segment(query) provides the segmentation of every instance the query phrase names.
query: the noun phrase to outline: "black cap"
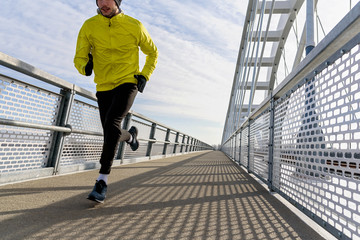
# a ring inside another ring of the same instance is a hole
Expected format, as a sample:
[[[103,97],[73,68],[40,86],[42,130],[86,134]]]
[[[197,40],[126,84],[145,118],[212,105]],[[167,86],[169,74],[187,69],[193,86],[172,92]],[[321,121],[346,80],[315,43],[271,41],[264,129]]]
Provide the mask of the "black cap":
[[[119,9],[120,9],[120,5],[122,0],[114,0]],[[97,6],[98,5],[97,2],[97,0],[96,1]]]
[[[114,0],[120,10],[120,5],[122,0]]]

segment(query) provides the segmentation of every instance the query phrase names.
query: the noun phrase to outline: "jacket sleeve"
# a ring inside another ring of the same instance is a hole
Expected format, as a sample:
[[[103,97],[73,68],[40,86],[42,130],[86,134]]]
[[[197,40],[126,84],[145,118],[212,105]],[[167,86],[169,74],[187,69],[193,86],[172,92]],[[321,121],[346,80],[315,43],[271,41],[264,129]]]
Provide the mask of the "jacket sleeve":
[[[149,34],[143,25],[140,22],[140,48],[142,52],[146,55],[146,59],[145,64],[141,72],[141,76],[142,75],[148,80],[149,80],[151,75],[153,72],[155,68],[157,63],[158,53],[157,47],[156,47]]]
[[[85,28],[86,30],[85,23],[80,30],[78,36],[76,48],[76,51],[74,59],[74,65],[81,75],[86,75],[85,71],[85,67],[89,60],[88,54],[90,53],[91,47],[90,43],[86,35],[86,33]]]

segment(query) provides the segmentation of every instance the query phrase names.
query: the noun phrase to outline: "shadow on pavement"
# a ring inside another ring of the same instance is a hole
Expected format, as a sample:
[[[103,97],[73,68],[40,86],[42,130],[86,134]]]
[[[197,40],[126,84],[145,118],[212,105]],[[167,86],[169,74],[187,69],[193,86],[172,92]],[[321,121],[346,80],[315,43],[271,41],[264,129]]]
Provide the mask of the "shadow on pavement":
[[[1,239],[159,239],[315,239],[323,239],[318,235],[245,172],[230,161],[223,153],[214,151],[201,154],[197,153],[113,168],[109,181],[108,193],[104,204],[96,204],[86,199],[95,182],[97,171],[93,171],[14,184],[0,187],[0,225]]]

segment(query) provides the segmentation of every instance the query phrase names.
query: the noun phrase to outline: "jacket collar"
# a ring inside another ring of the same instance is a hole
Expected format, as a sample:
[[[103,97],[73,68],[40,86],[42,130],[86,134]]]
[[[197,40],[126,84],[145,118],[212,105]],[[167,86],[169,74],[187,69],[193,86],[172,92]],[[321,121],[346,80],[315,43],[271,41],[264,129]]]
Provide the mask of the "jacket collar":
[[[120,12],[120,13],[116,15],[111,18],[108,18],[104,16],[100,13],[98,15],[102,21],[109,23],[107,22],[111,22],[110,23],[116,22],[122,19],[123,16],[125,15],[123,11]]]

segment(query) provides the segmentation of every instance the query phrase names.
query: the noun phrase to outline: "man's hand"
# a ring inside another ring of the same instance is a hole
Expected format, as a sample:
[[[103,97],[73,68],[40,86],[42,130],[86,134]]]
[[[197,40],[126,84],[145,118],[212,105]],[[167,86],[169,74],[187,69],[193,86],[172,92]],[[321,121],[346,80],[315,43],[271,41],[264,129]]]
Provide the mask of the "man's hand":
[[[138,91],[142,93],[145,87],[147,81],[145,77],[141,75],[134,75],[134,76],[138,81],[137,88],[138,86]]]
[[[88,54],[89,60],[86,66],[85,67],[85,72],[86,76],[90,76],[92,74],[93,66],[93,57],[91,53]]]

